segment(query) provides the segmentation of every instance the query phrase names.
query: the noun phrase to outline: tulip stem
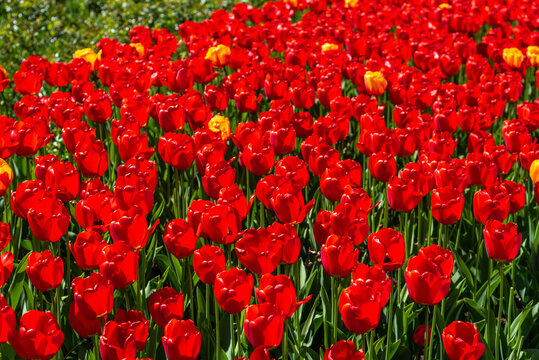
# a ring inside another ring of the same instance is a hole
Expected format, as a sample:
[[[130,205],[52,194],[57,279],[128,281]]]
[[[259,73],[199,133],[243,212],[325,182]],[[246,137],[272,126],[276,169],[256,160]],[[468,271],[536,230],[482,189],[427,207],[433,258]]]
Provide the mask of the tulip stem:
[[[428,357],[428,351],[429,345],[428,336],[429,320],[429,316],[428,305],[426,305],[424,306],[425,310],[425,321],[424,340],[424,359],[426,360],[430,359]]]
[[[230,314],[230,326],[231,346],[231,354],[233,359],[237,358],[236,357],[236,337],[234,323],[234,314]]]
[[[370,329],[369,344],[369,357],[371,360],[375,360],[376,358],[374,344],[374,335],[375,331],[373,328],[371,331]]]
[[[216,350],[215,355],[216,360],[220,360],[221,347],[220,342],[220,321],[219,306],[216,298],[214,295],[213,300],[214,298],[214,304],[216,332]]]
[[[288,344],[287,329],[288,319],[285,319],[284,325],[284,329],[282,341],[282,360],[286,360],[288,358],[287,353],[288,355]]]
[[[497,360],[500,358],[501,346],[500,342],[501,326],[502,312],[503,306],[504,288],[504,282],[503,263],[499,261],[500,293],[499,304],[498,317],[496,334],[495,347],[495,359]]]
[[[195,320],[194,299],[193,282],[192,269],[190,264],[188,260],[188,258],[185,258],[184,266],[187,268],[188,272],[188,279],[187,279],[189,286],[190,306],[191,318],[194,322]]]
[[[393,290],[393,285],[390,292],[389,306],[388,313],[389,311],[388,322],[387,334],[386,336],[387,338],[385,359],[388,360],[390,359],[390,346],[392,342],[391,335],[392,330],[393,308],[394,299]]]
[[[423,204],[423,200],[422,198],[418,205],[418,214],[417,216],[418,226],[417,241],[419,245],[420,247],[424,239],[422,236],[422,222]]]
[[[387,228],[388,224],[388,207],[389,209],[388,203],[387,188],[386,191],[383,192],[384,196],[384,213],[383,224],[384,228]]]
[[[338,336],[337,335],[338,320],[337,317],[338,289],[338,284],[334,276],[332,276],[331,279],[332,301],[332,320],[333,324],[332,339],[332,344],[336,344]]]
[[[437,313],[436,310],[437,305],[434,305],[433,309],[432,324],[430,331],[430,335],[431,336],[427,335],[427,341],[430,337],[430,341],[428,343],[428,360],[432,360],[432,343],[434,331],[436,324],[436,317]],[[424,332],[428,333],[428,324]]]

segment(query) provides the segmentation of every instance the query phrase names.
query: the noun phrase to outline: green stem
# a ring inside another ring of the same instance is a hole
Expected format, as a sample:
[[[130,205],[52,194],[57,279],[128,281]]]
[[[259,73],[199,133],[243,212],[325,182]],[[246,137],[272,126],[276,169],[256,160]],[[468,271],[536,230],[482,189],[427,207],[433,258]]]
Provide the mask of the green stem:
[[[286,360],[288,357],[288,344],[287,329],[288,319],[285,319],[284,325],[284,329],[282,341],[282,360]]]
[[[424,240],[422,236],[422,223],[423,203],[423,199],[419,202],[418,209],[418,213],[417,217],[418,225],[418,229],[417,240],[418,244],[422,244],[423,240]]]
[[[369,358],[372,360],[373,360],[376,358],[374,344],[374,335],[375,331],[373,328],[370,332],[369,341]]]
[[[428,344],[428,360],[431,360],[432,358],[432,348],[433,348],[432,344],[434,339],[433,337],[434,331],[436,324],[436,316],[437,314],[436,309],[436,305],[434,305],[433,309],[432,324],[430,332],[430,340]],[[427,332],[428,332],[428,327],[424,330]]]
[[[185,268],[186,266],[188,271],[187,273],[188,279],[187,279],[189,286],[190,306],[191,318],[194,322],[195,321],[195,317],[194,316],[195,312],[194,305],[194,298],[193,283],[192,268],[188,260],[188,258],[186,258],[184,264]]]
[[[500,290],[500,295],[499,304],[498,317],[496,334],[495,347],[496,351],[495,352],[495,356],[496,360],[500,359],[501,347],[500,341],[501,329],[501,323],[503,306],[504,288],[504,281],[503,264],[501,261],[499,264]]]
[[[384,217],[383,224],[384,228],[387,228],[388,224],[388,209],[389,207],[388,202],[387,189],[383,192],[384,194]]]
[[[390,346],[392,342],[391,334],[392,330],[393,310],[394,297],[393,292],[394,294],[393,287],[390,292],[389,307],[388,312],[389,310],[388,324],[387,333],[386,338],[387,336],[385,360],[389,360],[390,358]]]
[[[425,322],[424,341],[424,359],[428,359],[428,349],[429,347],[428,342],[429,344],[428,337],[429,319],[429,315],[428,306],[426,305],[424,306],[425,312]]]
[[[336,344],[338,339],[337,340],[338,316],[337,308],[338,300],[338,284],[335,277],[332,276],[331,279],[332,301],[332,321],[333,325],[332,334],[332,344]]]
[[[214,307],[216,328],[216,345],[215,358],[216,360],[220,360],[220,353],[221,349],[220,338],[220,309],[219,305],[215,296],[214,297]]]
[[[234,324],[234,314],[230,314],[229,318],[230,320],[230,326],[231,346],[231,354],[233,359],[235,359],[236,351],[236,336]]]

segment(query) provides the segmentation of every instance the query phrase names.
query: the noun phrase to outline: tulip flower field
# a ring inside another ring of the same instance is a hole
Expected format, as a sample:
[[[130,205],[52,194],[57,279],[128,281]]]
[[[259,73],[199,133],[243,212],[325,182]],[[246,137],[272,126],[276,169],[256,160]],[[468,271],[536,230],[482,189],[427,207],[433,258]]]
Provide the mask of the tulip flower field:
[[[269,1],[258,7],[244,3],[212,13],[207,20],[182,22],[174,31],[138,26],[127,30],[129,42],[104,37],[96,44],[80,44],[80,51],[64,54],[65,61],[51,61],[37,54],[29,55],[12,74],[0,66],[0,188],[0,359],[173,360],[322,360],[400,359],[499,360],[539,359],[539,1],[496,0],[285,0]]]

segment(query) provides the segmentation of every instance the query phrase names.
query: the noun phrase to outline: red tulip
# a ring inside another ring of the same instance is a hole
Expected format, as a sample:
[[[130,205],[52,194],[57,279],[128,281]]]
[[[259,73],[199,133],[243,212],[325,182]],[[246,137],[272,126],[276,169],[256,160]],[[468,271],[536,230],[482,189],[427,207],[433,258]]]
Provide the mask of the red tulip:
[[[384,271],[378,268],[374,267],[370,267],[362,263],[358,263],[352,274],[352,283],[371,288],[380,295],[380,303],[381,307],[384,307],[389,299],[392,287],[392,282],[386,275]]]
[[[79,142],[76,146],[74,158],[79,168],[84,176],[90,178],[102,176],[107,170],[109,161],[108,154],[104,146],[103,142],[99,140],[89,141]]]
[[[247,338],[253,347],[265,346],[271,348],[279,346],[283,335],[285,316],[274,304],[268,303],[258,305],[252,305],[248,306],[245,312],[244,331]]]
[[[427,305],[434,305],[440,302],[446,296],[449,291],[451,280],[451,275],[453,268],[453,256],[450,250],[445,250],[441,247],[437,245],[421,248],[418,255],[409,259],[405,272],[405,278],[410,297],[416,303]]]
[[[85,270],[95,270],[99,269],[99,257],[102,250],[107,244],[102,238],[100,234],[93,231],[79,233],[73,245],[70,241],[69,246],[70,250],[74,257],[76,262],[80,269]]]
[[[9,335],[15,330],[17,323],[17,319],[14,311],[2,295],[0,293],[0,344],[5,343],[8,339]]]
[[[416,329],[413,334],[413,339],[414,343],[421,347],[425,346],[425,325],[419,325]],[[430,344],[431,330],[431,326],[429,326],[428,329],[428,339],[427,346],[429,342]]]
[[[443,344],[446,352],[450,360],[476,360],[480,359],[484,351],[485,346],[481,343],[480,336],[477,329],[473,323],[458,321],[454,321],[443,330],[442,335]]]
[[[518,233],[516,223],[508,223],[504,224],[497,220],[488,220],[483,231],[487,252],[490,258],[496,261],[511,262],[518,254],[522,240],[522,234]]]
[[[269,303],[273,304],[284,314],[286,318],[290,318],[299,306],[309,301],[312,296],[311,294],[306,298],[298,302],[296,299],[296,291],[289,277],[285,275],[274,276],[270,274],[265,274],[260,279],[259,289],[256,289],[255,292],[257,299],[260,304],[265,303]]]
[[[8,337],[9,342],[12,347],[19,356],[25,359],[31,359],[48,360],[54,357],[61,347],[64,341],[64,336],[54,315],[50,312],[44,312],[33,310],[23,314],[20,320],[18,329],[11,332]]]
[[[354,248],[354,243],[351,238],[346,236],[330,235],[326,240],[325,244],[322,246],[321,255],[321,259],[324,270],[328,275],[344,278],[348,277],[357,263],[359,254],[359,250]]]
[[[9,223],[0,223],[0,251],[1,251],[9,244],[11,240],[11,236]]]
[[[406,212],[410,212],[419,203],[422,198],[422,195],[417,186],[414,182],[404,180],[395,176],[388,182],[387,190],[388,202],[390,207],[394,210]]]
[[[116,313],[114,320],[122,328],[135,339],[135,343],[137,351],[142,351],[145,347],[149,332],[149,322],[142,313],[136,310],[132,310],[126,311],[120,308],[119,308]]]
[[[188,222],[183,219],[176,219],[169,221],[165,229],[164,241],[167,248],[177,259],[182,259],[192,254],[196,248],[196,238],[194,233]]]
[[[38,240],[52,242],[57,242],[67,231],[71,218],[69,213],[59,200],[46,197],[37,200],[28,211],[28,221],[32,232]]]
[[[164,162],[179,170],[185,170],[192,164],[195,154],[194,147],[194,143],[191,137],[185,134],[177,133],[167,133],[159,139],[158,148],[159,154]]]
[[[244,266],[249,270],[257,274],[261,275],[273,272],[281,262],[283,250],[283,244],[275,239],[267,229],[263,228],[257,229],[250,229],[246,231],[241,239],[236,242],[234,248],[240,262]]]
[[[135,282],[138,277],[138,267],[139,257],[138,250],[134,250],[125,241],[119,241],[103,247],[99,259],[99,267],[100,271],[108,280],[112,281],[115,289],[122,289]]]
[[[173,319],[165,326],[164,335],[161,339],[167,355],[169,359],[193,360],[197,359],[201,345],[201,333],[198,332],[192,320],[181,320]]]
[[[135,338],[129,328],[123,327],[116,321],[110,321],[105,324],[99,340],[99,349],[102,360],[121,360],[125,358],[135,358],[137,349]]]
[[[74,300],[78,309],[80,309],[82,315],[89,319],[93,319],[102,317],[111,312],[113,308],[113,296],[114,290],[112,282],[108,280],[100,273],[93,272],[89,277],[83,278],[78,277],[73,280],[71,285],[74,295]]]
[[[236,209],[229,205],[219,204],[221,205],[215,205],[208,209],[202,216],[201,224],[202,230],[213,242],[226,245],[232,243],[236,240],[241,227],[241,219]]]
[[[112,220],[110,224],[110,234],[114,242],[124,241],[134,249],[139,249],[145,247],[149,239],[159,222],[159,220],[148,229],[147,221],[145,216],[139,213],[130,214],[130,212],[125,212],[118,210],[112,214]]]
[[[29,255],[27,262],[26,272],[31,282],[39,291],[44,292],[56,288],[61,284],[64,273],[64,269],[63,262],[61,257],[54,258],[50,250],[45,250],[43,253],[33,252]]]
[[[504,189],[499,186],[490,186],[485,190],[478,191],[474,194],[473,201],[473,208],[474,218],[484,224],[491,219],[502,221],[507,217],[510,209],[510,199]]]
[[[460,219],[465,202],[464,197],[458,190],[452,187],[445,187],[443,188],[438,188],[433,190],[431,198],[431,209],[433,217],[439,222],[445,225],[449,225],[455,223]]]
[[[368,236],[368,247],[370,259],[373,263],[375,267],[381,268],[385,271],[392,271],[401,268],[405,257],[405,244],[403,235],[399,232],[390,228],[383,228]]]
[[[107,121],[112,115],[112,106],[111,101],[108,95],[105,91],[100,89],[96,89],[91,92],[88,96],[84,98],[84,111],[88,118],[94,122],[99,124]]]
[[[292,224],[287,224],[283,225],[275,221],[272,225],[266,229],[271,233],[271,238],[276,240],[282,244],[282,256],[280,262],[285,263],[292,264],[296,262],[299,256],[301,249],[301,242],[296,229]]]
[[[383,152],[376,152],[369,157],[369,170],[372,176],[378,180],[385,183],[389,181],[392,177],[396,175],[397,171],[395,158],[390,154]]]
[[[381,298],[379,292],[375,292],[372,288],[363,286],[359,284],[352,284],[351,286],[344,289],[341,294],[339,300],[339,309],[343,322],[348,329],[357,334],[363,334],[377,327],[381,312]]]
[[[13,270],[13,265],[14,257],[12,253],[8,251],[5,252],[1,254],[0,255],[0,288],[6,283],[10,276]]]
[[[363,350],[357,350],[356,345],[353,341],[340,340],[335,344],[331,345],[331,347],[325,351],[324,360],[364,360],[365,358]]]
[[[183,318],[184,310],[184,297],[182,293],[178,293],[172,287],[164,287],[164,288],[157,290],[150,296],[148,306],[150,314],[153,320],[159,327],[164,328],[169,321],[173,319],[181,320]]]
[[[259,176],[265,175],[270,171],[274,164],[274,147],[264,138],[259,138],[246,145],[241,154],[241,159],[246,168],[252,173]]]
[[[294,187],[288,184],[284,184],[271,193],[271,207],[277,216],[280,222],[285,223],[301,223],[314,205],[314,199],[305,205],[305,202],[301,190]]]
[[[193,252],[193,265],[195,272],[202,282],[212,285],[215,283],[215,278],[219,272],[226,270],[226,259],[223,251],[218,247],[209,245],[205,245],[201,248]]]
[[[221,308],[227,312],[232,314],[241,312],[249,303],[252,295],[254,280],[251,274],[247,274],[242,270],[238,268],[233,268],[221,272],[215,277],[214,292],[217,301]]]
[[[75,330],[79,336],[86,338],[95,335],[100,334],[102,325],[101,323],[101,319],[97,318],[89,319],[82,314],[80,310],[76,305],[76,301],[70,304],[70,308],[68,317],[70,326]]]

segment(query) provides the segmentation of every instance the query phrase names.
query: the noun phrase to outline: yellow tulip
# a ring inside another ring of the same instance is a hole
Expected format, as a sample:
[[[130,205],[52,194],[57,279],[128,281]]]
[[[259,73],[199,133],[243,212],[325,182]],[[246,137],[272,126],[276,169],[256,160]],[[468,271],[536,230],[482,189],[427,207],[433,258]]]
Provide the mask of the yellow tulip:
[[[13,172],[9,165],[6,161],[1,158],[0,159],[0,196],[4,196],[7,191],[7,189],[10,185],[12,181],[13,177]]]
[[[356,7],[359,1],[360,0],[345,0],[345,7],[348,8]]]
[[[339,46],[337,44],[331,43],[324,43],[321,48],[322,53],[335,51],[339,50]]]
[[[510,67],[515,68],[520,68],[521,65],[524,58],[524,56],[521,51],[517,48],[505,48],[502,55],[504,60]]]
[[[440,8],[449,8],[453,7],[449,4],[447,3],[443,3],[438,6]]]
[[[527,51],[527,56],[529,57],[531,65],[534,67],[539,67],[539,46],[528,46]]]
[[[220,132],[221,134],[221,139],[226,140],[230,137],[231,131],[229,119],[223,116],[217,115],[216,115],[209,121],[208,126],[211,131],[216,132]]]
[[[145,49],[143,45],[144,44],[138,43],[131,43],[130,46],[135,48],[139,56],[143,56],[145,53]]]
[[[385,92],[387,85],[387,81],[383,75],[379,72],[367,71],[364,76],[364,81],[366,89],[369,94],[378,96],[383,94]]]
[[[223,67],[228,61],[229,55],[230,57],[231,52],[230,48],[225,45],[221,44],[215,47],[211,47],[206,54],[205,59],[209,59],[215,67]]]
[[[534,184],[538,182],[539,182],[539,159],[537,159],[533,161],[530,167],[530,177],[532,180]]]
[[[80,58],[87,62],[91,64],[91,69],[94,70],[96,69],[96,61],[99,60],[100,56],[93,51],[95,50],[88,48],[84,48],[86,49],[81,49],[76,51],[74,55],[74,59]]]
[[[7,77],[7,72],[3,66],[1,64],[0,67],[0,73],[1,73],[5,76],[3,77]]]

